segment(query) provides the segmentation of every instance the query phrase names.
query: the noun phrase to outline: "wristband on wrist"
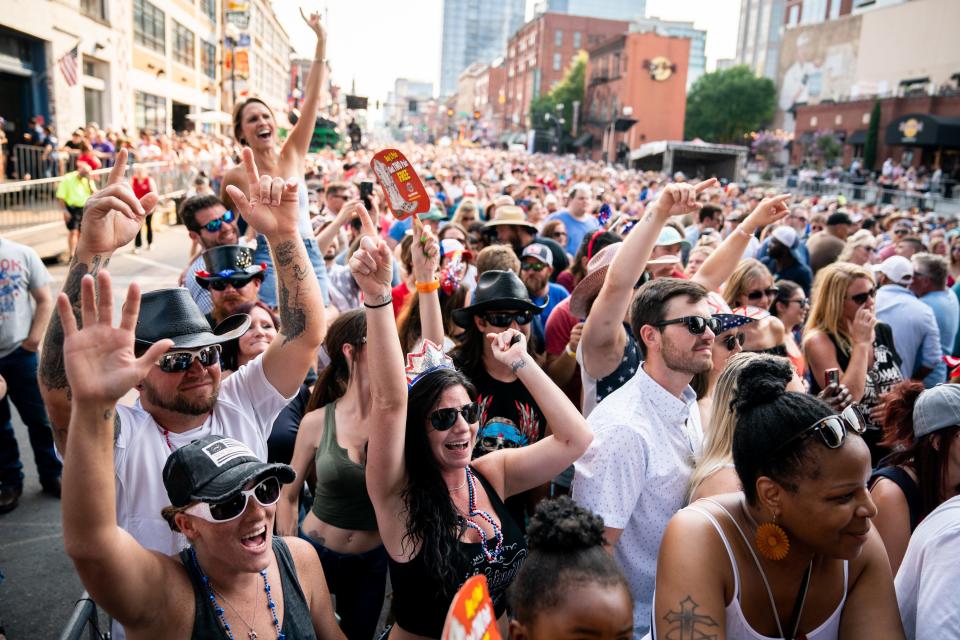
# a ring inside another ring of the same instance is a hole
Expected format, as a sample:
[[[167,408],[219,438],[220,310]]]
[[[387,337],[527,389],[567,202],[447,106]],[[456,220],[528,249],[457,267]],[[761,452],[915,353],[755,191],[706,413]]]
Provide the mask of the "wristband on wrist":
[[[435,280],[427,282],[415,282],[416,289],[418,293],[429,293],[438,290],[440,286],[439,280]]]
[[[388,305],[392,304],[392,296],[384,302],[377,304],[372,305],[364,301],[364,306],[369,309],[376,309],[384,307]]]
[[[745,231],[742,227],[743,226],[737,226],[734,232],[738,232],[744,236],[748,238],[754,237],[754,235]]]
[[[575,350],[571,350],[569,343],[568,343],[565,347],[564,351],[566,355],[573,359],[576,359],[576,354]]]

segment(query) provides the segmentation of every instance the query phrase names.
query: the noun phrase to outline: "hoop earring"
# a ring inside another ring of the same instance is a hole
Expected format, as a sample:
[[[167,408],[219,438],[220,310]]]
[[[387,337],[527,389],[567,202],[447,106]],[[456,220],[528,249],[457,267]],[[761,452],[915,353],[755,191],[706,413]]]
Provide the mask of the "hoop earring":
[[[790,542],[785,530],[776,523],[778,515],[774,515],[773,521],[758,526],[756,531],[755,542],[758,552],[764,557],[773,561],[781,561],[788,555],[790,548]]]

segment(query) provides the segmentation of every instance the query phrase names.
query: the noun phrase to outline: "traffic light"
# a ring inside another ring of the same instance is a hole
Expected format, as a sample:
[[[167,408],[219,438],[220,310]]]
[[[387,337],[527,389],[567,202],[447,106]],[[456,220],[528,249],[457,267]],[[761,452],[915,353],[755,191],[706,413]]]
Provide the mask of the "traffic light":
[[[448,108],[446,112],[448,117],[453,117],[455,112],[453,108]]]

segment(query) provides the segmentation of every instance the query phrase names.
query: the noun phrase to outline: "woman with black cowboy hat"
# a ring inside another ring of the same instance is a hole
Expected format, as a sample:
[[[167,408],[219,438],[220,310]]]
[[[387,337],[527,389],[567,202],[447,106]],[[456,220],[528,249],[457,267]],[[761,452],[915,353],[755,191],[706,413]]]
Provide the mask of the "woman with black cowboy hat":
[[[473,385],[435,345],[426,344],[422,351],[409,355],[406,373],[390,304],[391,256],[385,241],[379,238],[365,211],[360,210],[365,234],[349,265],[365,296],[368,352],[377,354],[378,366],[370,368],[371,422],[365,478],[389,561],[396,625],[385,635],[394,640],[439,638],[454,593],[470,575],[487,574],[497,616],[505,610],[505,591],[527,554],[522,533],[503,505],[504,498],[544,484],[584,453],[592,438],[581,415],[527,353],[524,335],[516,329],[486,334],[495,360],[513,373],[544,408],[554,433],[529,447],[497,451],[471,463],[471,454],[481,412]],[[522,309],[525,289],[514,274],[512,282],[493,272],[480,282],[474,313],[496,294]],[[420,282],[423,289],[437,290],[439,282]]]
[[[320,562],[311,548],[301,540],[272,538],[274,512],[281,485],[292,481],[295,473],[286,465],[263,463],[243,442],[217,435],[208,435],[179,448],[168,457],[161,476],[171,505],[162,511],[170,527],[187,537],[191,546],[174,557],[148,550],[117,525],[114,456],[114,414],[117,402],[173,345],[172,339],[157,340],[136,358],[133,335],[141,301],[137,284],[130,286],[118,329],[111,326],[113,304],[108,273],[99,272],[100,302],[95,302],[93,277],[85,277],[81,286],[82,331],[78,329],[65,293],[57,301],[63,324],[65,369],[72,389],[71,433],[65,458],[63,516],[65,547],[91,597],[124,627],[128,638],[186,637],[203,638],[344,638],[335,621]]]

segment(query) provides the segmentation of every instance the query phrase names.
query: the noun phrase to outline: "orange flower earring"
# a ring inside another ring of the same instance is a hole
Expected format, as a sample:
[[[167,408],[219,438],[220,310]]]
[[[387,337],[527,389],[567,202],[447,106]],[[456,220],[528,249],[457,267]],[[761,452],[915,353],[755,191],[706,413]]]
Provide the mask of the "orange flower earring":
[[[788,554],[790,549],[790,542],[785,530],[776,523],[778,517],[775,515],[773,521],[758,526],[756,533],[755,542],[758,552],[764,557],[770,560],[777,561],[783,560]]]

